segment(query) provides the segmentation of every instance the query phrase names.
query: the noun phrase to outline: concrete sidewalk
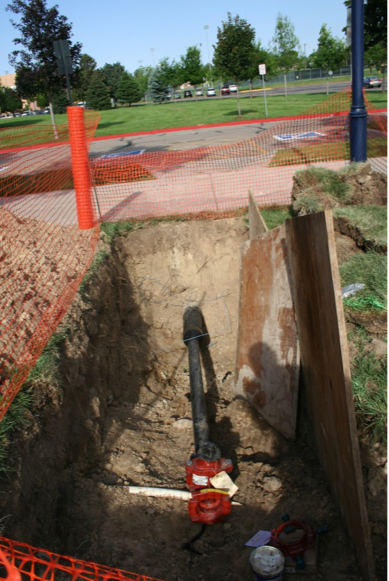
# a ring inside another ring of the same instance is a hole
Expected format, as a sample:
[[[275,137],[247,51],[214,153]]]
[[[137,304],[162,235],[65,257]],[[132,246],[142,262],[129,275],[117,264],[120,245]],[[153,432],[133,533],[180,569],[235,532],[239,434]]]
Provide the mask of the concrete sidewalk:
[[[232,171],[199,172],[194,161],[182,166],[175,170],[157,176],[151,180],[101,186],[94,188],[92,194],[95,205],[97,199],[100,212],[99,218],[103,221],[113,221],[214,212],[218,214],[247,206],[249,189],[253,192],[255,199],[260,207],[274,205],[282,206],[290,204],[294,172],[308,167],[304,164],[279,167],[261,167],[255,166]],[[57,192],[51,192],[0,199],[0,206],[23,218],[32,218],[52,224],[67,225],[77,225],[77,213],[74,189]],[[314,164],[317,167],[324,167],[335,170],[344,166],[346,162],[341,161]]]

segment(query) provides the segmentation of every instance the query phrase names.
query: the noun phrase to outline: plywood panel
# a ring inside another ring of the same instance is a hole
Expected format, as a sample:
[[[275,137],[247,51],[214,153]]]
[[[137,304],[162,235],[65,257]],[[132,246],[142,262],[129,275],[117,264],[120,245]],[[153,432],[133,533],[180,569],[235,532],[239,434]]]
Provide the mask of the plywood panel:
[[[354,544],[364,579],[370,581],[374,578],[374,564],[371,547],[357,435],[346,332],[333,227],[332,212],[328,212],[286,220],[286,236],[293,274],[296,314],[304,382],[307,391],[308,405],[320,460],[327,475],[333,495],[338,504],[346,528]]]
[[[256,202],[251,191],[249,191],[249,236],[251,241],[259,237],[268,231],[268,229]]]
[[[243,245],[241,260],[241,276],[238,341],[237,348],[236,393],[245,397],[260,413],[265,420],[289,439],[293,439],[295,435],[299,359],[297,335],[290,285],[290,272],[288,268],[285,233],[285,227],[281,226],[262,235],[260,239],[249,241]]]

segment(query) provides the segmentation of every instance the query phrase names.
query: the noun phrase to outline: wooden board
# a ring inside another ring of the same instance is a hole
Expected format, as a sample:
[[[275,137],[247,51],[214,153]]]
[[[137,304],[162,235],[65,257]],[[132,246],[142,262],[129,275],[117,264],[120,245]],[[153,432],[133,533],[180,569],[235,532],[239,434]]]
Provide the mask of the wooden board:
[[[290,283],[290,272],[288,268],[285,233],[285,227],[281,226],[264,234],[257,240],[249,241],[242,246],[241,266],[238,340],[235,394],[244,396],[260,413],[267,422],[289,439],[294,439],[296,422],[299,368],[299,356],[297,335]]]
[[[251,191],[249,191],[249,236],[251,241],[259,237],[268,231],[267,226],[260,212],[256,202],[253,195]]]
[[[287,220],[285,224],[288,250],[290,255],[294,284],[296,314],[299,337],[303,378],[308,400],[308,406],[320,460],[327,475],[333,495],[338,504],[345,526],[354,544],[364,580],[369,581],[375,579],[373,558],[370,539],[356,426],[346,332],[333,226],[332,212],[326,212]]]

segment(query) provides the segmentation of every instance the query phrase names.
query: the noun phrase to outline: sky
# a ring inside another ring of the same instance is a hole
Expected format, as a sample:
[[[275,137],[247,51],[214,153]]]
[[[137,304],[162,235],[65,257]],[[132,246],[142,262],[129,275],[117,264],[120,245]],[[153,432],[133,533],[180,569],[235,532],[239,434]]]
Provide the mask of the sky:
[[[199,45],[204,64],[208,63],[213,53],[212,45],[216,44],[218,29],[227,18],[227,13],[244,18],[255,30],[257,40],[267,49],[273,37],[278,13],[288,17],[294,26],[296,35],[300,42],[302,54],[308,55],[316,49],[321,26],[325,22],[335,37],[345,38],[342,29],[346,24],[346,10],[343,0],[276,0],[272,1],[248,0],[197,0],[192,1],[178,0],[116,0],[111,2],[107,0],[47,0],[47,6],[51,7],[57,2],[60,14],[66,16],[73,25],[73,42],[79,41],[83,45],[82,52],[91,55],[100,67],[107,63],[119,62],[131,73],[140,66],[156,65],[162,57],[179,60],[189,46]],[[0,75],[15,72],[8,62],[8,55],[15,47],[13,40],[18,34],[10,22],[10,18],[17,20],[17,16],[5,10],[8,1],[0,0]],[[210,26],[206,31],[204,25]]]

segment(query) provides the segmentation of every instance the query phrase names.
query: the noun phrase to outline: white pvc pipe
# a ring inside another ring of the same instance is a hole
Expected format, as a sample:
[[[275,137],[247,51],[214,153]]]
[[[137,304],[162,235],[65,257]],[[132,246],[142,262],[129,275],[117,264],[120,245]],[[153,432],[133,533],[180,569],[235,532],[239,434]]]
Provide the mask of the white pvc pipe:
[[[191,497],[191,493],[189,491],[185,491],[173,489],[136,486],[125,486],[128,490],[130,494],[135,494],[143,496],[174,498],[188,501]]]
[[[188,501],[191,499],[192,495],[189,491],[184,491],[175,489],[159,488],[152,487],[132,486],[124,486],[124,488],[128,488],[129,493],[144,496],[152,497],[156,497],[173,498]],[[241,503],[234,501],[233,500],[232,505],[237,506],[241,506]]]

